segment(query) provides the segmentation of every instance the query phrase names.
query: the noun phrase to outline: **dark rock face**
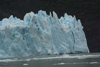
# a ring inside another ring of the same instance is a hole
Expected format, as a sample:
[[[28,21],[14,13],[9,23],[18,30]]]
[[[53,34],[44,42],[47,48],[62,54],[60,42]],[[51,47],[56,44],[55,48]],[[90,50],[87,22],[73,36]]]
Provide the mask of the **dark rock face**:
[[[44,10],[47,11],[48,14],[50,11],[55,11],[58,15],[59,17],[64,15],[64,13],[67,13],[71,15],[74,15],[78,18],[76,19],[81,19],[82,23],[83,27],[84,25],[84,30],[86,35],[87,41],[90,51],[91,52],[100,52],[100,48],[99,50],[100,44],[100,28],[99,30],[100,24],[100,3],[99,3],[100,1],[98,0],[76,0],[78,1],[74,0],[0,0],[0,20],[4,19],[2,18],[7,18],[11,15],[13,15],[19,18],[23,19],[23,17],[25,14],[26,13],[32,11],[36,13],[40,10]]]

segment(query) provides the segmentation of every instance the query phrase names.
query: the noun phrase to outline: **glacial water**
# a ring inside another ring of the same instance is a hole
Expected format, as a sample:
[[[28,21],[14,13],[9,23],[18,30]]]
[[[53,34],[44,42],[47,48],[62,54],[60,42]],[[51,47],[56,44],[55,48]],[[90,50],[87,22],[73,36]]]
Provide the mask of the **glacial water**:
[[[55,55],[41,56],[27,57],[21,57],[7,58],[1,58],[0,61],[0,67],[100,67],[100,53],[88,53],[86,54],[74,54],[60,55]]]

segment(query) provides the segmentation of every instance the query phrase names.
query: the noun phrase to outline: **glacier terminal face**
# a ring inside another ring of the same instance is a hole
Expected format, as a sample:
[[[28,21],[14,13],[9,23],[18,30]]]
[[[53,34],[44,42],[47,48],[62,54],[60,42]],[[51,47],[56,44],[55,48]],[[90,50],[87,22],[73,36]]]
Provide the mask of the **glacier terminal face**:
[[[14,57],[29,56],[46,55],[60,54],[75,53],[88,53],[89,51],[88,46],[87,48],[87,43],[85,35],[83,31],[83,28],[79,19],[78,22],[75,17],[76,16],[72,17],[71,15],[67,15],[67,13],[64,14],[64,17],[61,17],[60,20],[55,12],[53,12],[53,17],[50,12],[50,15],[47,15],[45,11],[40,10],[36,15],[34,12],[27,13],[26,15],[25,15],[23,20],[21,20],[18,18],[12,16],[12,14],[9,18],[5,18],[1,21],[0,22],[0,56],[1,58],[6,57]]]

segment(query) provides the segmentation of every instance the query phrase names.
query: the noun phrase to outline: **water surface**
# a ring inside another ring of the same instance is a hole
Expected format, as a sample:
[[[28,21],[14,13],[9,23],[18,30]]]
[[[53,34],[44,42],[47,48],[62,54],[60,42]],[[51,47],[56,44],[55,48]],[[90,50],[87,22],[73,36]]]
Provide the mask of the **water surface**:
[[[17,57],[13,58],[6,58],[0,59],[0,67],[100,67],[100,53],[91,53],[87,54],[75,54],[61,55],[54,55],[50,56],[52,55],[46,56],[42,56],[28,57],[23,57],[15,58]]]

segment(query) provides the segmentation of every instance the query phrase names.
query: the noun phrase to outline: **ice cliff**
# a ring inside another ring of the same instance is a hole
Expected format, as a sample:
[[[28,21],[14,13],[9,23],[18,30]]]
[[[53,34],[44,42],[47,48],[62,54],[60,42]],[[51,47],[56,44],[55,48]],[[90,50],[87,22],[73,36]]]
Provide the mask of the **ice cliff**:
[[[53,12],[53,17],[51,13],[49,14],[51,15],[47,15],[45,11],[40,10],[37,14],[35,14],[32,12],[28,13],[25,15],[23,20],[21,20],[15,17],[11,16],[9,18],[5,18],[1,21],[0,22],[0,57],[10,57],[27,56],[45,55],[51,54],[50,55],[54,54],[58,54],[75,53],[88,53],[89,51],[87,45],[87,43],[85,35],[83,31],[83,28],[79,19],[78,22],[75,17],[75,16],[73,17],[69,15],[68,16],[66,12],[64,15],[65,16],[60,18],[60,20],[55,12]]]

